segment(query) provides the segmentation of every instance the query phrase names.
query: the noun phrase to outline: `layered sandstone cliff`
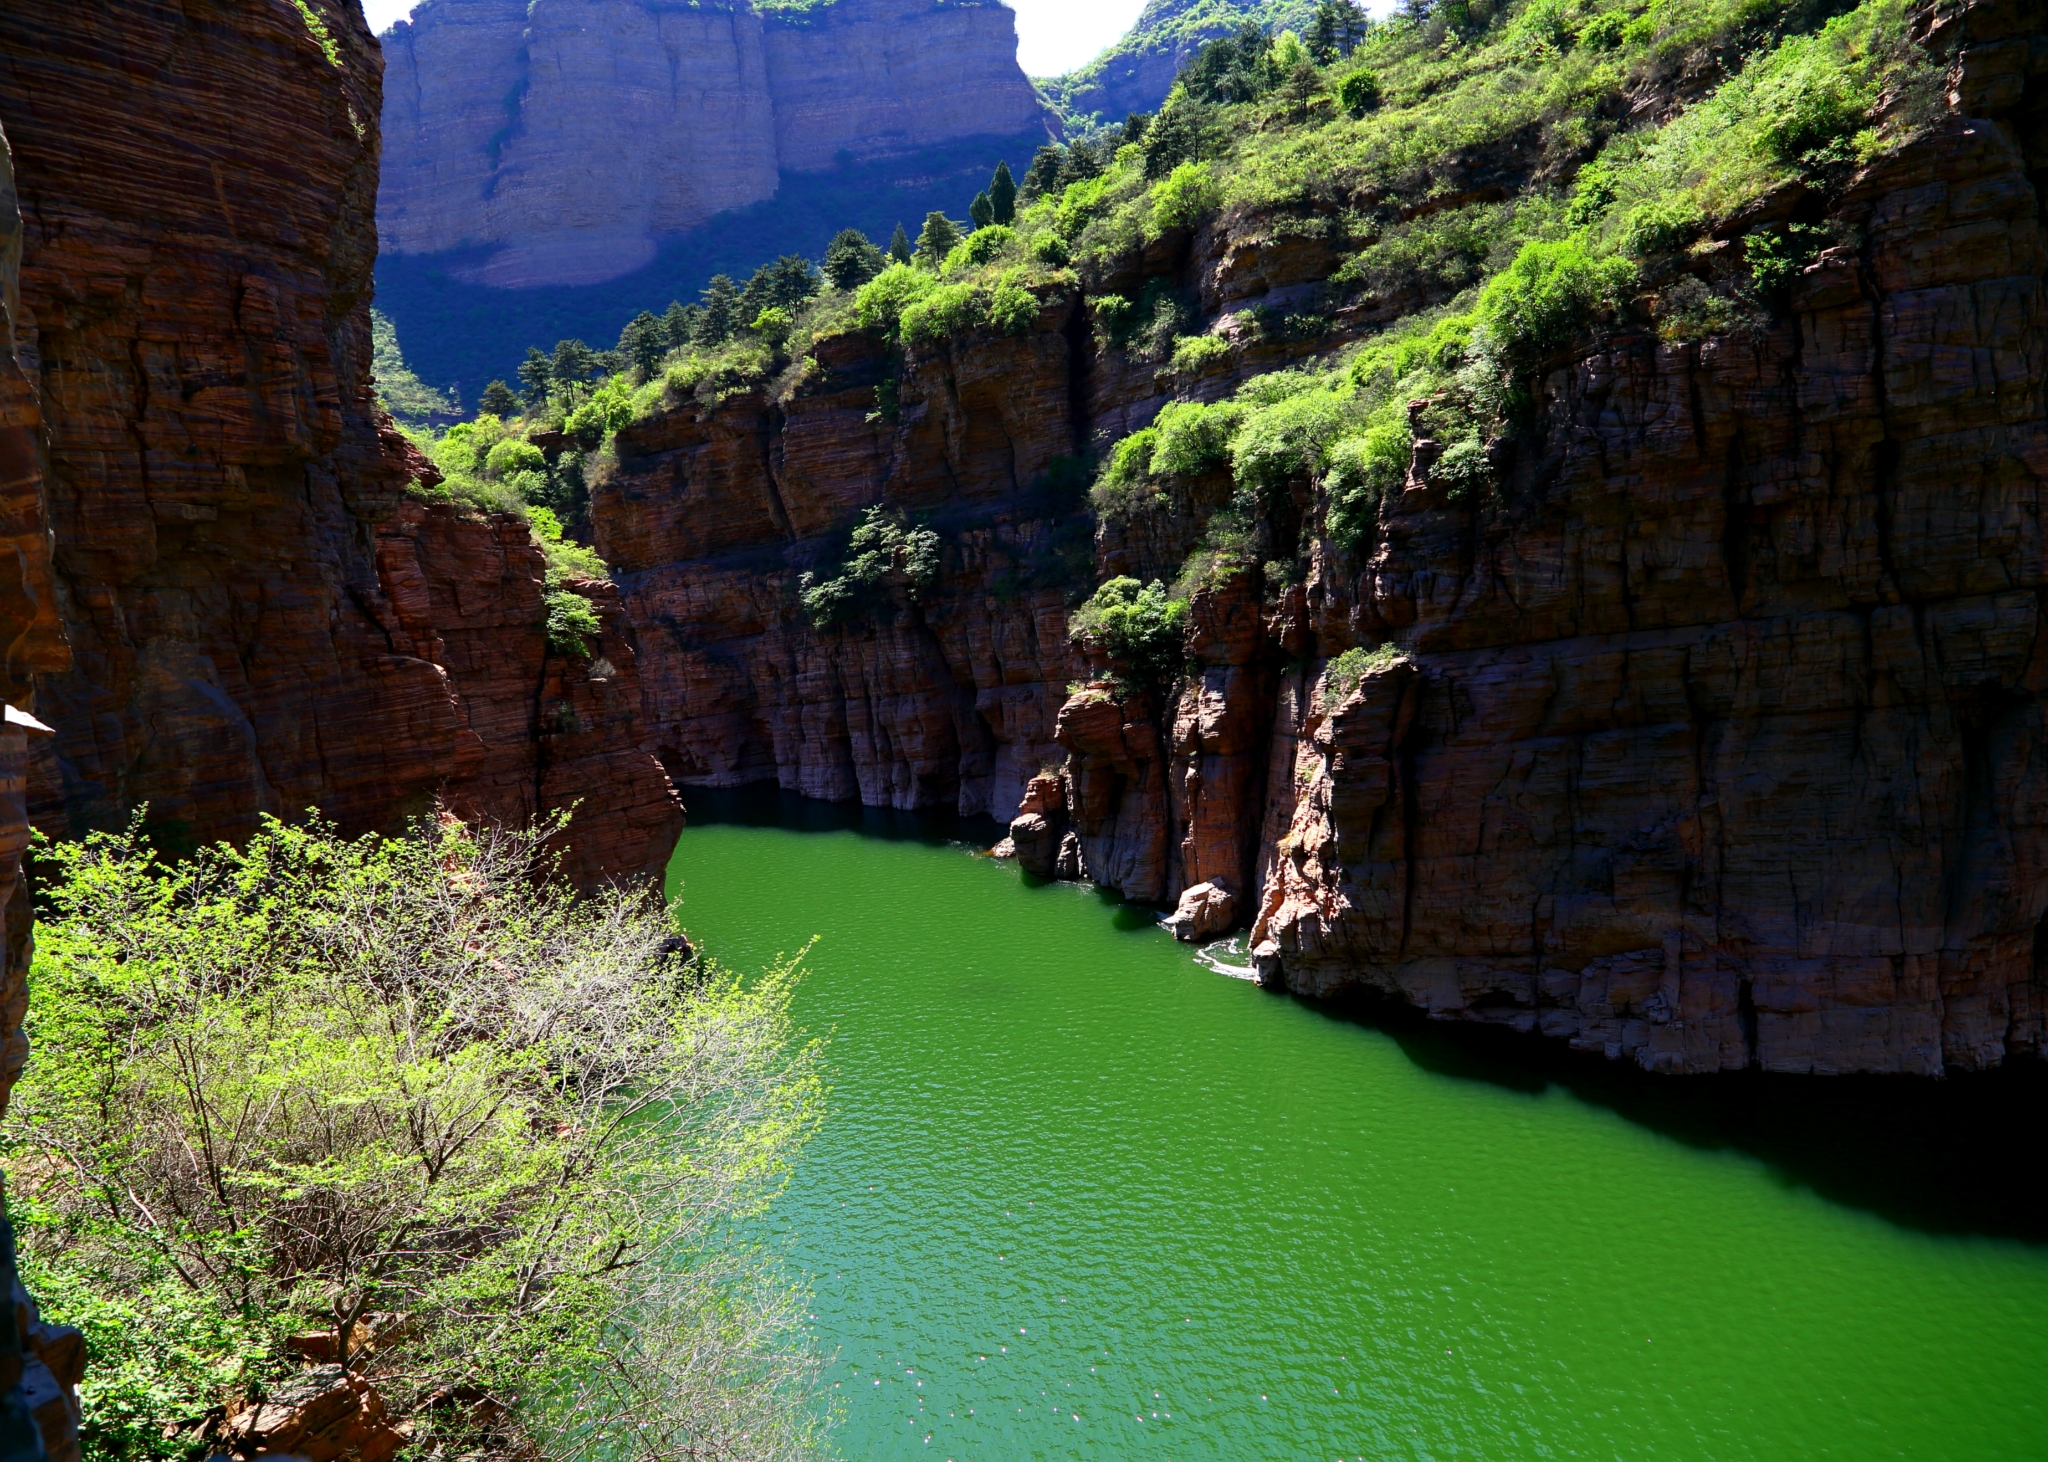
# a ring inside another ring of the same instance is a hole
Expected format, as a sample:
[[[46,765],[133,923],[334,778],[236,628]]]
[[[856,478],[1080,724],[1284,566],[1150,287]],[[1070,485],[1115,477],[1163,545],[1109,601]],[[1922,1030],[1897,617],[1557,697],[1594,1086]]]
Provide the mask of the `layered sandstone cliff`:
[[[1080,301],[1050,306],[1022,341],[984,335],[903,356],[896,422],[871,410],[888,363],[857,341],[833,341],[822,370],[783,401],[737,398],[631,428],[595,518],[641,632],[650,721],[675,776],[713,785],[769,776],[811,795],[1016,815],[1011,841],[1029,866],[1181,909],[1188,933],[1245,923],[1263,981],[1318,995],[1371,987],[1441,1016],[1512,1025],[1667,1073],[1735,1068],[1940,1073],[2040,1053],[2048,1028],[2048,715],[2040,617],[2048,560],[2040,529],[2048,456],[2048,265],[2039,182],[2048,158],[2048,52],[2023,6],[1986,4],[1925,12],[1920,38],[1952,63],[1949,115],[1916,141],[1865,166],[1829,204],[1839,243],[1804,270],[1777,322],[1753,334],[1678,345],[1620,326],[1549,367],[1498,491],[1465,501],[1434,479],[1429,441],[1358,552],[1310,535],[1292,572],[1227,576],[1194,598],[1186,675],[1165,701],[1123,689],[1066,643],[1065,607],[1102,576],[1171,573],[1221,498],[1197,483],[1164,514],[1099,529],[1093,573],[1074,575],[1045,550],[1087,517],[1042,490],[1054,458],[1144,425],[1175,389],[1213,397],[1249,369],[1179,385],[1096,345]],[[1324,235],[1282,219],[1235,215],[1092,286],[1129,292],[1150,273],[1198,297],[1205,312],[1293,297],[1333,267]],[[925,515],[946,543],[940,584],[850,624],[812,628],[798,607],[797,574],[830,558],[854,511],[876,501]],[[1326,666],[1346,648],[1383,646],[1354,686],[1331,685]],[[1767,198],[1738,228],[1816,206],[1797,188]]]
[[[56,834],[122,821],[141,805],[169,842],[238,836],[265,813],[294,818],[315,807],[347,828],[387,827],[445,797],[463,813],[514,821],[582,799],[569,860],[586,878],[657,870],[681,816],[656,762],[636,749],[636,718],[612,705],[633,672],[624,632],[611,627],[600,660],[564,662],[546,652],[541,554],[521,522],[467,517],[408,495],[407,482],[427,471],[372,400],[368,312],[377,176],[380,59],[355,4],[322,4],[318,32],[288,0],[226,5],[125,0],[109,5],[21,4],[0,11],[0,116],[10,132],[24,219],[17,345],[37,392],[55,556],[53,597],[72,647],[72,668],[24,660],[40,676],[36,712],[56,730],[32,754],[27,791],[32,820]],[[604,714],[565,713],[596,699]]]
[[[1014,17],[1001,4],[938,0],[841,0],[805,9],[735,4],[684,7],[634,0],[430,0],[385,36],[384,171],[378,223],[387,250],[416,254],[487,245],[491,252],[459,271],[476,282],[507,287],[598,282],[630,272],[653,259],[658,239],[775,193],[782,172],[827,169],[842,157],[870,158],[972,136],[1016,134],[1040,118],[1039,103],[1015,62]]]

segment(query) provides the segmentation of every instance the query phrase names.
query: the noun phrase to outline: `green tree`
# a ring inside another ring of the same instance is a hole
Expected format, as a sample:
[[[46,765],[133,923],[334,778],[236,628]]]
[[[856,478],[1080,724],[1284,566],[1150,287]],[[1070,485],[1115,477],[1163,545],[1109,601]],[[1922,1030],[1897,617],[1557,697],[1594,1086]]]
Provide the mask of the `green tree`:
[[[976,229],[987,227],[994,223],[994,209],[989,193],[985,190],[977,193],[970,203],[969,216]]]
[[[649,311],[642,311],[623,328],[618,343],[618,351],[643,381],[658,369],[669,348],[666,332],[662,320]]]
[[[1189,611],[1188,600],[1171,599],[1160,580],[1144,586],[1136,578],[1120,577],[1106,581],[1072,617],[1069,636],[1079,645],[1105,655],[1131,689],[1162,689],[1180,674],[1184,658],[1183,639]]]
[[[1339,100],[1344,109],[1355,118],[1377,109],[1382,99],[1381,84],[1377,73],[1369,69],[1361,69],[1345,77],[1339,88]]]
[[[721,273],[713,276],[703,294],[702,312],[698,320],[694,343],[706,346],[716,346],[731,338],[738,325],[739,289],[728,275]]]
[[[1042,195],[1054,190],[1061,168],[1065,149],[1058,144],[1048,143],[1038,148],[1021,184],[1021,200],[1027,204]]]
[[[529,346],[526,359],[517,369],[517,374],[525,389],[526,398],[529,404],[537,406],[545,403],[553,382],[552,367],[548,357],[536,347]]]
[[[555,389],[560,390],[585,382],[599,366],[598,355],[581,339],[569,338],[558,342],[550,359],[550,373]]]
[[[847,228],[835,235],[825,251],[823,266],[824,275],[834,289],[851,292],[879,273],[887,261],[883,253],[859,229]]]
[[[739,297],[737,319],[750,327],[763,312],[773,309],[791,311],[817,294],[820,287],[820,276],[807,259],[796,255],[785,255],[756,269]]]
[[[916,258],[928,267],[935,268],[962,239],[961,229],[941,212],[933,211],[927,214],[916,246]]]
[[[991,205],[992,221],[997,224],[1008,225],[1014,222],[1015,210],[1018,188],[1005,161],[999,160],[986,192]]]
[[[694,334],[697,317],[701,312],[701,306],[687,306],[673,299],[662,319],[665,342],[671,350],[681,348],[689,344]]]
[[[896,224],[887,252],[889,260],[896,263],[909,263],[913,257],[909,240],[903,225],[900,221]]]
[[[484,389],[479,398],[480,410],[502,418],[514,415],[519,407],[519,399],[506,382],[501,379],[493,379]]]
[[[507,834],[425,822],[408,837],[343,839],[329,825],[263,822],[240,851],[221,844],[174,865],[153,854],[138,818],[125,830],[47,846],[36,964],[39,1056],[15,1091],[7,1154],[32,1272],[73,1276],[106,1348],[87,1384],[93,1456],[187,1456],[191,1439],[165,1430],[204,1415],[226,1390],[247,1395],[287,1379],[285,1335],[323,1333],[332,1365],[378,1390],[424,1455],[586,1456],[591,1433],[625,1432],[641,1457],[796,1458],[815,1441],[815,1357],[801,1337],[801,1299],[740,1226],[774,1195],[820,1114],[819,1052],[790,1028],[791,963],[753,981],[698,963],[655,897],[618,889],[582,899],[549,874],[548,828]],[[186,1363],[137,1387],[138,1362],[161,1354]],[[130,1386],[103,1404],[97,1384]]]

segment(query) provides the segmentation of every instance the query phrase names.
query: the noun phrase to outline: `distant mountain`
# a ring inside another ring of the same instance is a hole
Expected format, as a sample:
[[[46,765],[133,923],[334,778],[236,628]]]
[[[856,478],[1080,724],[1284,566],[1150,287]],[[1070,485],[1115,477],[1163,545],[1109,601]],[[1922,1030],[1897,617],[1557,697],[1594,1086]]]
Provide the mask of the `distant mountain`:
[[[655,261],[663,244],[722,213],[774,197],[787,174],[827,170],[980,137],[1007,137],[1044,124],[1043,107],[1016,63],[1014,15],[996,0],[704,0],[429,0],[383,37],[386,65],[378,228],[387,256],[450,255],[447,274],[464,282],[502,288],[593,284],[631,274]]]
[[[1233,0],[1150,0],[1136,23],[1121,41],[1081,68],[1062,77],[1038,80],[1039,90],[1070,123],[1115,122],[1132,112],[1151,112],[1164,100],[1181,65],[1206,41],[1228,33],[1247,18],[1275,30],[1290,28],[1305,33],[1315,18],[1315,0],[1258,0],[1251,4]]]
[[[471,410],[482,386],[492,378],[511,378],[527,347],[575,337],[603,347],[614,343],[623,325],[644,308],[660,313],[671,299],[694,301],[715,272],[744,278],[761,264],[789,252],[819,260],[834,231],[857,226],[883,244],[899,220],[914,236],[926,212],[937,209],[961,219],[974,192],[985,186],[997,160],[1006,160],[1019,175],[1047,134],[1043,122],[1010,137],[972,138],[898,156],[785,174],[774,197],[726,212],[657,244],[652,259],[630,272],[592,284],[511,289],[476,282],[494,252],[487,246],[425,254],[383,253],[376,263],[376,305],[395,325],[406,365],[432,386],[456,389]]]

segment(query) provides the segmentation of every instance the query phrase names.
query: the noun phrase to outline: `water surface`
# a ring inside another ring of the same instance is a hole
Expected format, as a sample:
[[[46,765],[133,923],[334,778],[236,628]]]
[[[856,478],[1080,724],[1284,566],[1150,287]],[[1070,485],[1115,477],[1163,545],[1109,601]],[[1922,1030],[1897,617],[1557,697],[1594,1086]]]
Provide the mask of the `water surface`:
[[[831,1037],[832,1113],[774,1218],[811,1282],[847,1459],[1016,1462],[1020,1459],[1699,1459],[2048,1458],[2048,1218],[2026,1200],[2042,1156],[2038,1083],[1999,1089],[1860,1083],[1813,1094],[1814,1083],[1662,1084],[1529,1048],[1324,1011],[1207,970],[1138,912],[1071,885],[1043,885],[944,840],[764,825],[698,798],[673,862],[691,935],[728,961],[755,965],[818,934],[799,1019]]]

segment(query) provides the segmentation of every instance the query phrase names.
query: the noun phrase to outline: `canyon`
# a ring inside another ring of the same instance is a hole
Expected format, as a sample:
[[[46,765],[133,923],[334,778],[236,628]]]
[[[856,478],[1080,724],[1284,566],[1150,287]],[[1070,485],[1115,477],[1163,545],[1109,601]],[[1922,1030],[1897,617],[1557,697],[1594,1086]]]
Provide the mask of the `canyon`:
[[[1147,423],[1174,395],[1215,400],[1247,375],[1332,346],[1266,345],[1191,383],[1101,347],[1086,298],[1051,299],[1021,338],[984,333],[891,357],[869,337],[832,338],[795,389],[687,404],[619,432],[617,470],[595,494],[595,532],[639,633],[648,738],[678,783],[732,786],[768,777],[804,795],[1014,818],[1010,846],[1038,874],[1086,878],[1140,902],[1172,905],[1189,935],[1245,924],[1261,981],[1316,996],[1378,991],[1440,1016],[1533,1031],[1655,1071],[1944,1072],[2039,1054],[2048,1028],[2040,596],[2048,575],[2038,523],[2048,450],[2042,214],[2044,51],[2021,6],[1983,4],[1927,13],[1920,38],[1952,60],[1949,115],[1917,141],[1862,168],[1833,205],[1838,238],[1799,274],[1782,318],[1757,332],[1680,344],[1622,327],[1541,372],[1529,434],[1495,499],[1465,503],[1432,476],[1428,441],[1358,552],[1312,538],[1293,584],[1240,573],[1195,593],[1183,685],[1167,697],[1128,693],[1067,641],[1067,609],[1112,573],[1171,578],[1221,497],[1199,490],[1131,523],[1095,523],[1069,485],[1072,462]],[[1298,219],[1237,211],[1088,283],[1097,296],[1161,278],[1197,297],[1204,318],[1301,294],[1335,267],[1325,235]],[[946,545],[937,585],[895,584],[888,603],[847,624],[813,626],[799,609],[800,574],[828,569],[857,510],[877,502],[920,518]],[[1390,646],[1351,688],[1328,683],[1332,656]],[[1797,188],[1765,199],[1737,228],[1811,206]],[[1339,339],[1380,324],[1362,307],[1334,322]],[[873,409],[884,380],[895,382],[896,419]]]
[[[596,283],[632,272],[654,259],[658,241],[775,194],[785,173],[815,172],[976,136],[1009,137],[1041,122],[1044,110],[1015,62],[1015,19],[1002,4],[925,0],[839,0],[812,6],[679,6],[632,0],[431,0],[383,37],[388,71],[383,103],[384,171],[376,221],[384,249],[399,255],[481,249],[480,256],[450,267],[460,280],[508,289]]]

